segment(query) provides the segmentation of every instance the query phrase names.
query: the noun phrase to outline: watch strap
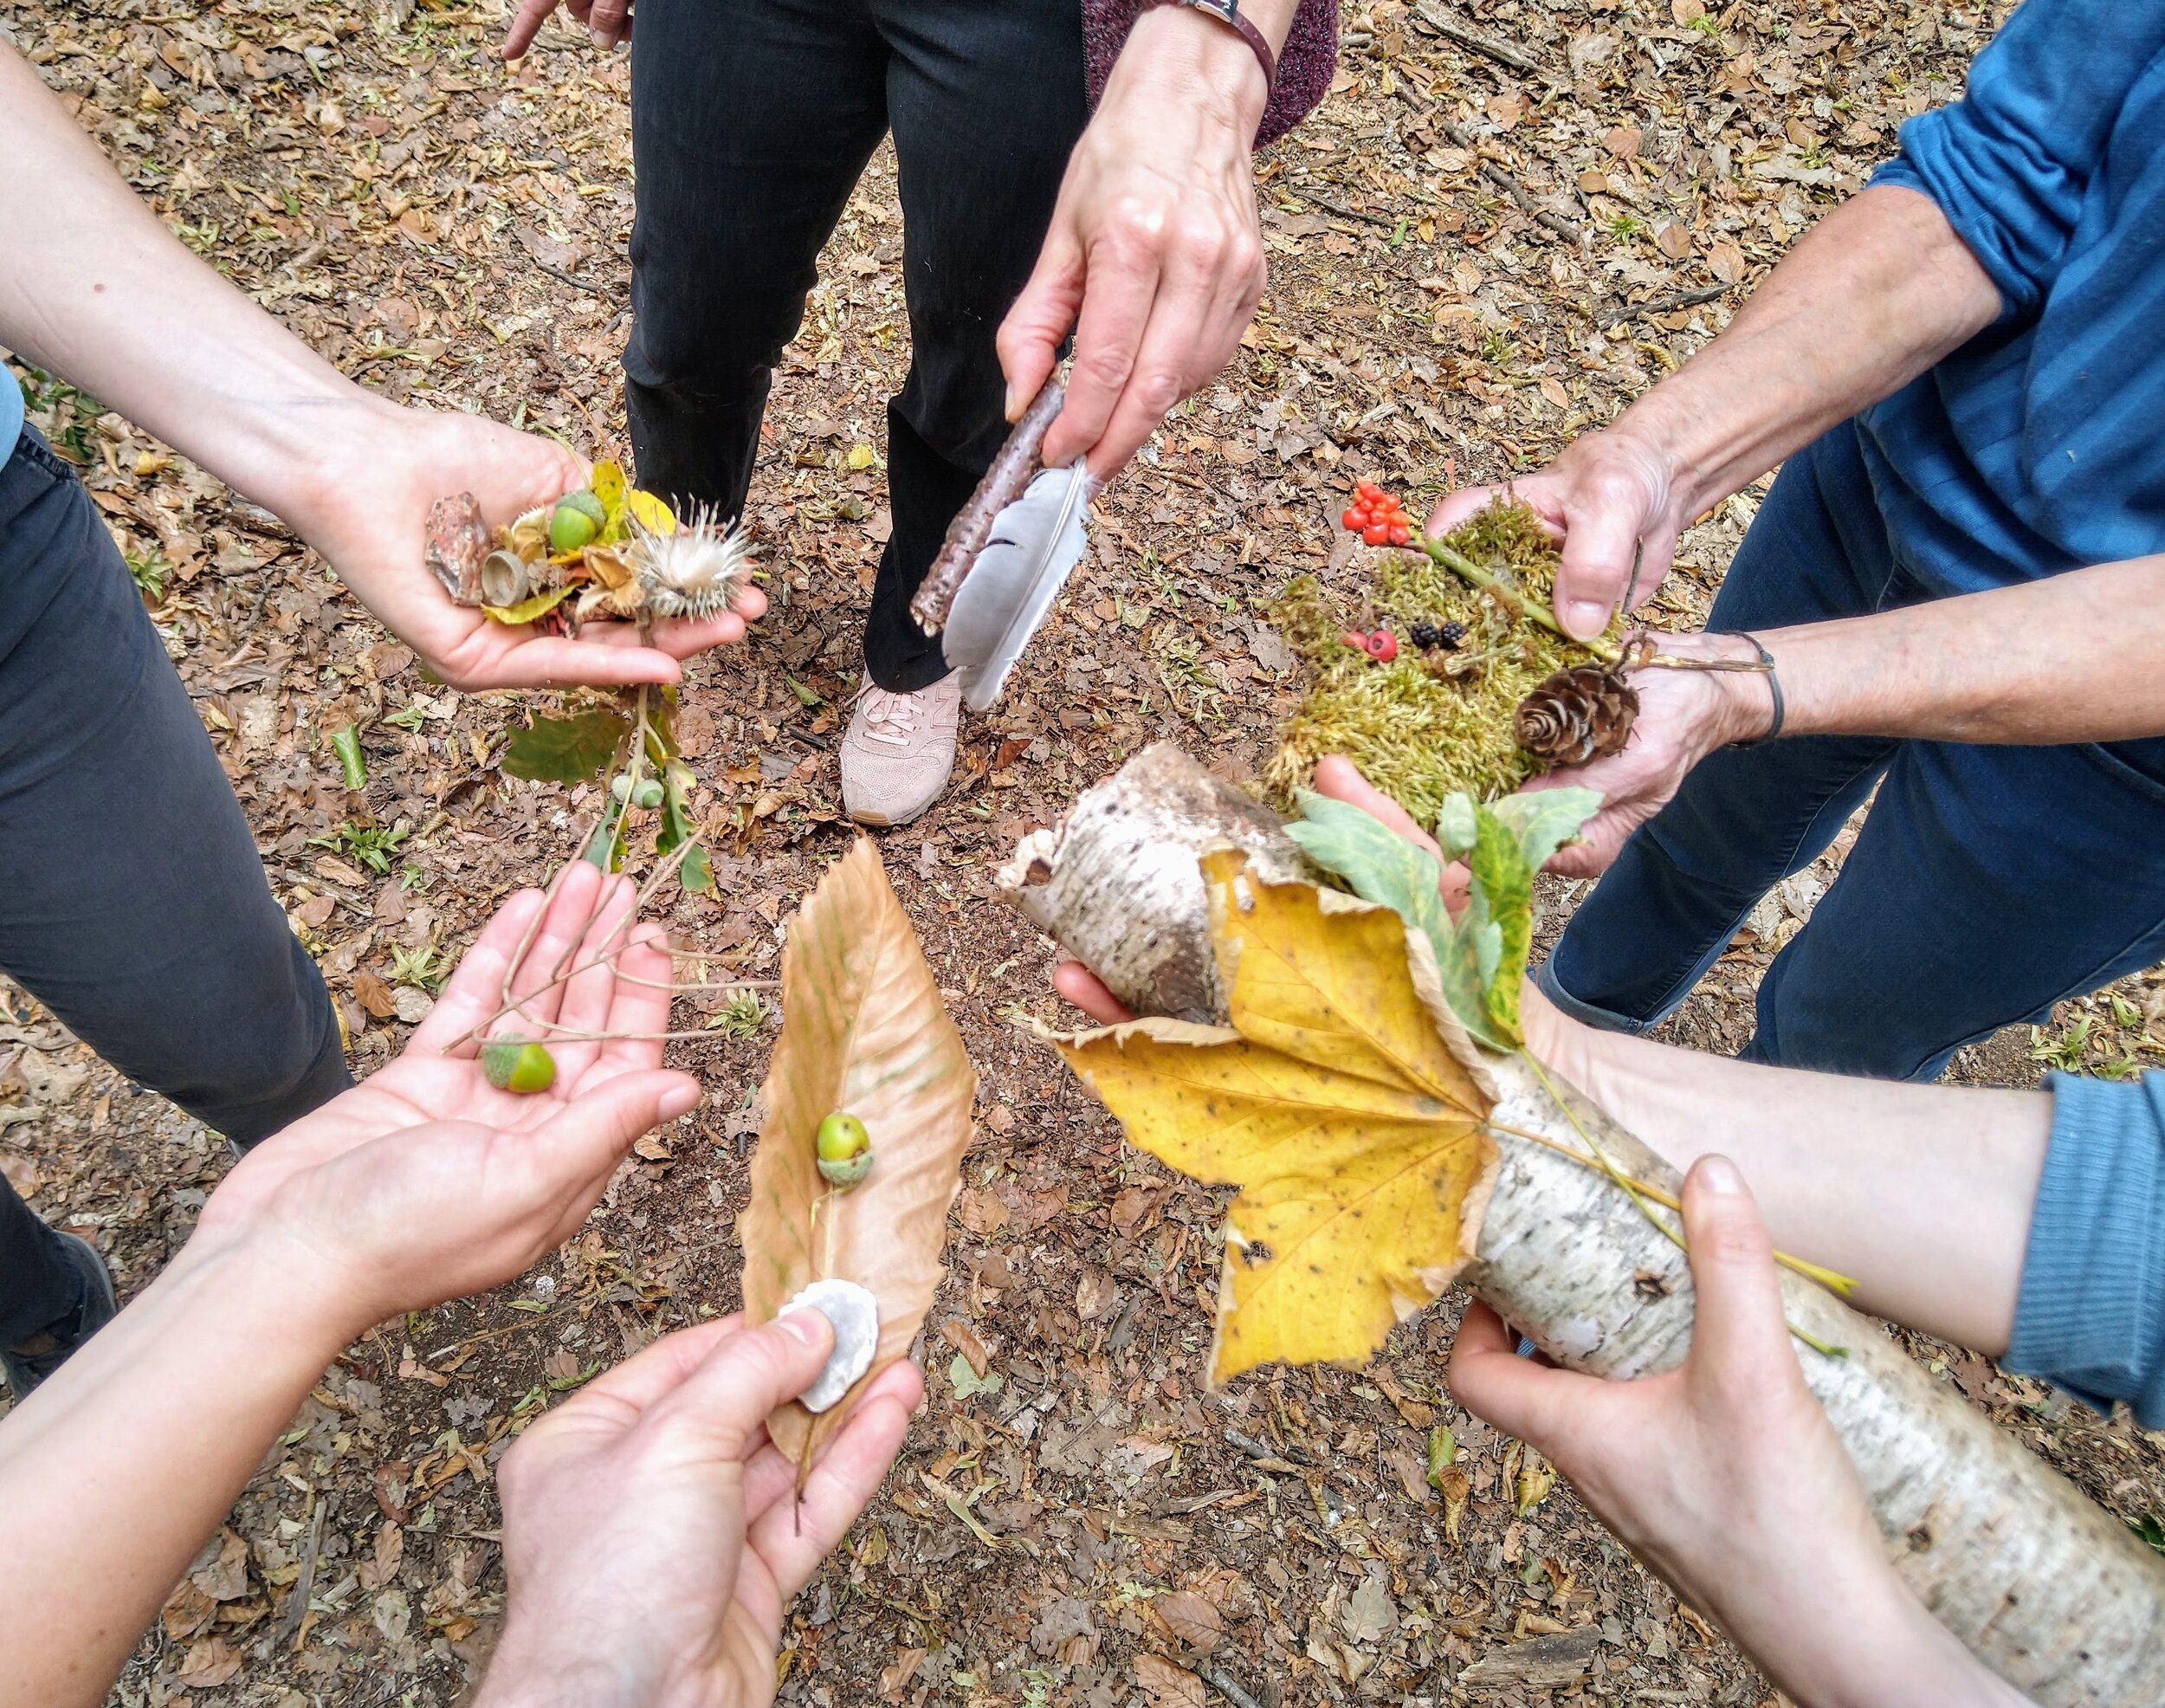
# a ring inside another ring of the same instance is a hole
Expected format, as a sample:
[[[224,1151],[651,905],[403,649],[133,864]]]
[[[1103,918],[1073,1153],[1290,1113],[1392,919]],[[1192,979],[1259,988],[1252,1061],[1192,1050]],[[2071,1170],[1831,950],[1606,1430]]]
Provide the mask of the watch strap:
[[[1147,0],[1147,9],[1159,5],[1172,4],[1184,5],[1217,19],[1239,34],[1252,50],[1264,75],[1267,91],[1276,88],[1276,61],[1272,49],[1256,24],[1239,12],[1239,0]]]

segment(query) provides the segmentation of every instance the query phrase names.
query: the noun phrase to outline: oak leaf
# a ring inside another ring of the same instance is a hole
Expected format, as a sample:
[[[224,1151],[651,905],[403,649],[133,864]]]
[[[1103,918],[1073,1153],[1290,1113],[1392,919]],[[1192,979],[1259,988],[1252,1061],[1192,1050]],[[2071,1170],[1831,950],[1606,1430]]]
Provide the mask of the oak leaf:
[[[1122,1122],[1131,1142],[1195,1178],[1242,1187],[1228,1211],[1226,1259],[1212,1375],[1221,1381],[1265,1362],[1361,1361],[1380,1345],[1394,1323],[1434,1300],[1471,1257],[1498,1153],[1483,1125],[1493,1101],[1464,1032],[1444,1005],[1425,933],[1409,933],[1397,913],[1302,883],[1271,884],[1249,872],[1244,855],[1224,850],[1201,860],[1231,1028],[1151,1019],[1059,1042],[1066,1059]]]
[[[784,1021],[766,1084],[766,1114],[750,1170],[750,1200],[738,1223],[746,1319],[763,1323],[809,1281],[841,1277],[869,1287],[879,1299],[880,1332],[873,1362],[856,1388],[908,1353],[940,1281],[947,1212],[957,1190],[976,1084],[964,1046],[872,844],[862,839],[827,874],[790,923],[782,972]],[[831,1191],[817,1170],[816,1136],[820,1122],[836,1110],[852,1113],[866,1126],[876,1161],[863,1181],[847,1191]],[[850,1409],[848,1397],[816,1417],[793,1401],[769,1417],[769,1433],[781,1450],[802,1466]]]

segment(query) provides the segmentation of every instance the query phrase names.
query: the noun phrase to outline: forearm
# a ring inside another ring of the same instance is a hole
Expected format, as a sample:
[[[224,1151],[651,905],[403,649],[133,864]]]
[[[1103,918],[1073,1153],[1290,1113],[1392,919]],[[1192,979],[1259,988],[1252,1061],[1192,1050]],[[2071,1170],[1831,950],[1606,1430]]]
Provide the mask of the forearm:
[[[1622,1124],[1683,1171],[1703,1153],[1729,1155],[1747,1177],[1778,1247],[1857,1279],[1856,1303],[1874,1313],[1992,1355],[2007,1348],[2052,1121],[2052,1098],[2041,1092],[1910,1085],[1764,1067],[1557,1022],[1555,1064]]]
[[[60,1708],[100,1704],[140,1636],[346,1337],[296,1292],[282,1268],[238,1239],[211,1251],[186,1252],[0,1427],[0,1708]]]
[[[2165,554],[2078,570],[2032,583],[1930,602],[1870,616],[1758,633],[1776,660],[1787,703],[1786,734],[1873,734],[1931,741],[2039,745],[2136,739],[2165,733]]]
[[[1130,87],[1147,94],[1154,106],[1167,100],[1200,100],[1239,120],[1243,149],[1251,141],[1270,96],[1252,48],[1222,22],[1183,5],[1162,5],[1136,19],[1108,87],[1106,107],[1114,106],[1116,92]],[[1275,55],[1282,50],[1298,0],[1244,0],[1239,13],[1258,29]]]
[[[1610,432],[1637,438],[1668,465],[1677,513],[1684,521],[1702,513],[1864,405],[1889,395],[1998,318],[2000,293],[1929,198],[1900,187],[1867,189],[1827,215],[1767,277],[1716,340],[1621,416]]]
[[[16,53],[0,46],[0,157],[10,164],[0,180],[0,217],[10,239],[0,246],[0,340],[31,362],[63,376],[184,452],[245,495],[289,518],[305,511],[310,476],[327,441],[356,442],[397,411],[346,379],[170,235]]]

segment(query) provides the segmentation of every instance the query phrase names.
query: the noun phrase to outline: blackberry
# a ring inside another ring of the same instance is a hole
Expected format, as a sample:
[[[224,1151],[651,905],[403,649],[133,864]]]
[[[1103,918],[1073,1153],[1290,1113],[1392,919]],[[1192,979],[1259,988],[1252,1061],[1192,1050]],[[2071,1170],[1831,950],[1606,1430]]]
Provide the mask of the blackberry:
[[[1409,637],[1414,646],[1420,649],[1425,649],[1436,646],[1440,639],[1439,631],[1435,625],[1425,623],[1414,623],[1409,628]]]
[[[1438,633],[1438,644],[1449,650],[1455,650],[1465,638],[1467,631],[1464,624],[1455,620],[1443,624]]]

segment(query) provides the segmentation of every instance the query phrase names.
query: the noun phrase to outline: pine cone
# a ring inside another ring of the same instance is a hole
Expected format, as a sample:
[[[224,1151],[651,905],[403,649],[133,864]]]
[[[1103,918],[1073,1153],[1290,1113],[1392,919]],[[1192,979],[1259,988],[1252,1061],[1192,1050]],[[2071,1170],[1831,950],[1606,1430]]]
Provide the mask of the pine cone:
[[[1558,670],[1532,689],[1518,707],[1514,721],[1516,743],[1529,754],[1553,765],[1579,764],[1621,751],[1638,710],[1638,697],[1621,672],[1596,662]]]

